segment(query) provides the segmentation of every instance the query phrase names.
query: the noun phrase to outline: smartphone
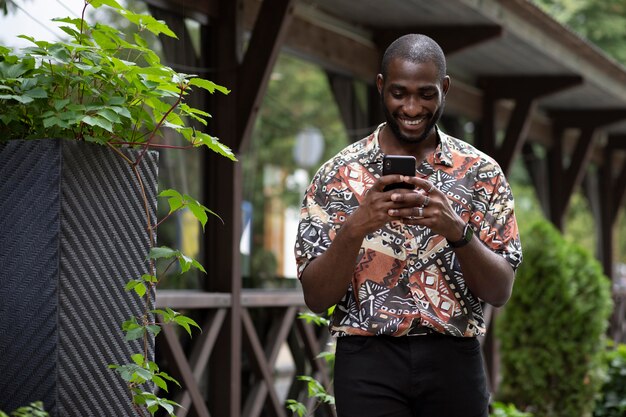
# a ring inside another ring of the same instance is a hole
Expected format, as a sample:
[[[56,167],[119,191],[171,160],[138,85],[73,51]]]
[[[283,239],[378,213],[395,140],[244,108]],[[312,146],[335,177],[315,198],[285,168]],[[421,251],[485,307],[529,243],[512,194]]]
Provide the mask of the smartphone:
[[[413,177],[416,175],[416,160],[414,156],[398,155],[386,155],[383,159],[383,176],[387,175],[396,174]],[[388,185],[383,189],[386,191],[400,188],[415,189],[414,185],[402,182]]]

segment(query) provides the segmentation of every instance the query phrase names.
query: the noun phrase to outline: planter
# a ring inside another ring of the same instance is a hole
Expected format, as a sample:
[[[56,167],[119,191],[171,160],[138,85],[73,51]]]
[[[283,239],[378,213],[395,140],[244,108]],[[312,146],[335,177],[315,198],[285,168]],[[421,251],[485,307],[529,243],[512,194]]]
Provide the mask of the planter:
[[[148,272],[147,255],[149,248],[144,204],[133,171],[116,153],[105,147],[81,142],[48,139],[32,141],[12,141],[0,145],[0,410],[8,411],[40,399],[51,416],[133,416],[126,384],[108,365],[128,363],[131,354],[143,351],[139,341],[126,342],[121,327],[122,322],[143,312],[140,301],[136,294],[123,291],[126,282]],[[158,153],[150,152],[143,159],[140,170],[149,200],[152,220],[156,214],[157,170]],[[150,357],[154,357],[154,343],[152,339]]]

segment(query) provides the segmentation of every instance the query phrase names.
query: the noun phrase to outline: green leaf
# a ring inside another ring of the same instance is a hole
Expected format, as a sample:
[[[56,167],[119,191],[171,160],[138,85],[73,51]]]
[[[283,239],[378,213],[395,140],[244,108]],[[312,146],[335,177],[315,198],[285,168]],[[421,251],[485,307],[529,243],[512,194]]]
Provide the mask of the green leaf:
[[[48,98],[47,91],[40,87],[30,90],[26,91],[25,94],[26,95],[33,98]]]
[[[187,331],[190,336],[192,336],[190,325],[196,327],[201,330],[200,326],[192,319],[186,316],[182,315],[177,315],[174,319],[173,321],[182,327]]]
[[[143,14],[137,14],[125,9],[123,9],[119,12],[131,22],[137,25],[138,27],[147,29],[148,30],[155,35],[163,34],[170,37],[178,39],[177,38],[176,34],[169,28],[165,22],[158,20],[153,17],[149,15]]]
[[[134,288],[135,291],[139,297],[143,297],[146,293],[147,287],[146,289],[146,285],[142,282],[139,282]]]
[[[0,95],[0,100],[15,100],[23,104],[27,104],[35,100],[31,97],[24,95]]]
[[[286,402],[287,409],[288,408],[292,413],[296,413],[299,417],[303,417],[308,411],[306,406],[302,403],[292,399],[288,399]]]
[[[113,133],[113,128],[112,123],[105,119],[100,117],[87,115],[82,118],[82,122],[88,125],[92,126],[96,126],[106,130],[112,133]]]
[[[204,89],[208,91],[213,94],[215,90],[217,90],[222,93],[226,95],[230,93],[230,90],[211,81],[200,78],[193,78],[189,80],[189,85],[199,87]]]
[[[89,4],[95,8],[98,8],[104,5],[111,7],[117,10],[122,10],[124,9],[117,1],[113,0],[89,0]]]
[[[142,281],[138,280],[130,280],[125,286],[125,290],[128,291],[129,291],[133,290],[136,285],[140,282]]]
[[[147,330],[152,334],[156,336],[160,333],[162,329],[161,328],[159,325],[149,325],[145,327],[147,328]]]
[[[164,246],[161,247],[155,247],[150,250],[148,258],[151,259],[157,259],[178,257],[180,254],[180,252]]]
[[[5,61],[0,62],[0,72],[1,78],[10,79],[14,79],[18,78],[22,76],[27,72],[35,68],[35,60],[32,58],[24,58],[24,59],[14,64],[10,64]]]
[[[148,274],[144,274],[143,276],[142,274],[142,278],[145,282],[158,283],[158,278],[155,276]]]
[[[145,358],[143,354],[137,353],[139,354],[135,354],[131,355],[131,359],[139,366],[143,366],[143,364],[145,360]]]
[[[144,336],[145,331],[143,327],[139,326],[139,327],[129,330],[126,332],[125,339],[126,341],[130,341],[140,339]]]
[[[171,189],[166,189],[159,194],[159,197],[164,197],[168,198],[168,203],[170,207],[170,213],[174,212],[179,209],[183,207],[183,198],[181,194],[175,190]]]
[[[163,379],[156,375],[152,377],[152,381],[159,387],[164,390],[164,391],[169,392],[168,390],[167,383]]]
[[[234,161],[237,161],[237,159],[232,151],[225,145],[219,142],[219,140],[205,133],[196,131],[192,139],[193,142],[198,146],[204,145],[208,147],[215,152],[224,156]]]
[[[189,209],[202,225],[203,231],[208,218],[206,212],[210,210],[196,201],[192,200],[188,202],[188,207]]]

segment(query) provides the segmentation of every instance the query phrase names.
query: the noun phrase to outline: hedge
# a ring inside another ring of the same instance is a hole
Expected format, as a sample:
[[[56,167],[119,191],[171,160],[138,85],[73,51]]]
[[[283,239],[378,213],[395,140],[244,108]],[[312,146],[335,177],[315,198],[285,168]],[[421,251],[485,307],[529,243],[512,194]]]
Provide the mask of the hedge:
[[[498,394],[500,401],[513,403],[522,410],[531,412],[537,417],[585,417],[590,416],[602,382],[602,357],[608,320],[612,307],[609,278],[605,276],[599,263],[587,252],[574,244],[566,242],[557,229],[546,221],[538,221],[522,237],[524,261],[517,274],[512,296],[496,324],[496,337],[500,340],[502,380]]]

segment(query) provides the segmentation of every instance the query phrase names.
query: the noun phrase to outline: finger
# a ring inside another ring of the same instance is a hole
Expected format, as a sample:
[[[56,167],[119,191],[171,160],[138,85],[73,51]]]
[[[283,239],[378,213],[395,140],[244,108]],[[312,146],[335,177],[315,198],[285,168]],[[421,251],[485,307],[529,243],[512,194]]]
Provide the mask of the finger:
[[[391,196],[391,200],[395,203],[404,205],[419,206],[426,206],[430,203],[431,199],[423,190],[419,189],[420,190],[396,190]]]
[[[388,215],[394,217],[406,218],[411,219],[421,219],[427,217],[427,213],[425,208],[420,206],[414,206],[416,207],[402,208],[392,208],[388,210]]]
[[[377,185],[378,185],[380,190],[382,190],[387,186],[393,184],[399,183],[406,182],[405,179],[410,177],[403,176],[398,174],[394,174],[390,175],[383,176],[377,181]]]
[[[405,177],[404,182],[407,182],[414,185],[421,190],[427,193],[430,193],[437,190],[437,189],[433,183],[428,180],[417,177]]]

